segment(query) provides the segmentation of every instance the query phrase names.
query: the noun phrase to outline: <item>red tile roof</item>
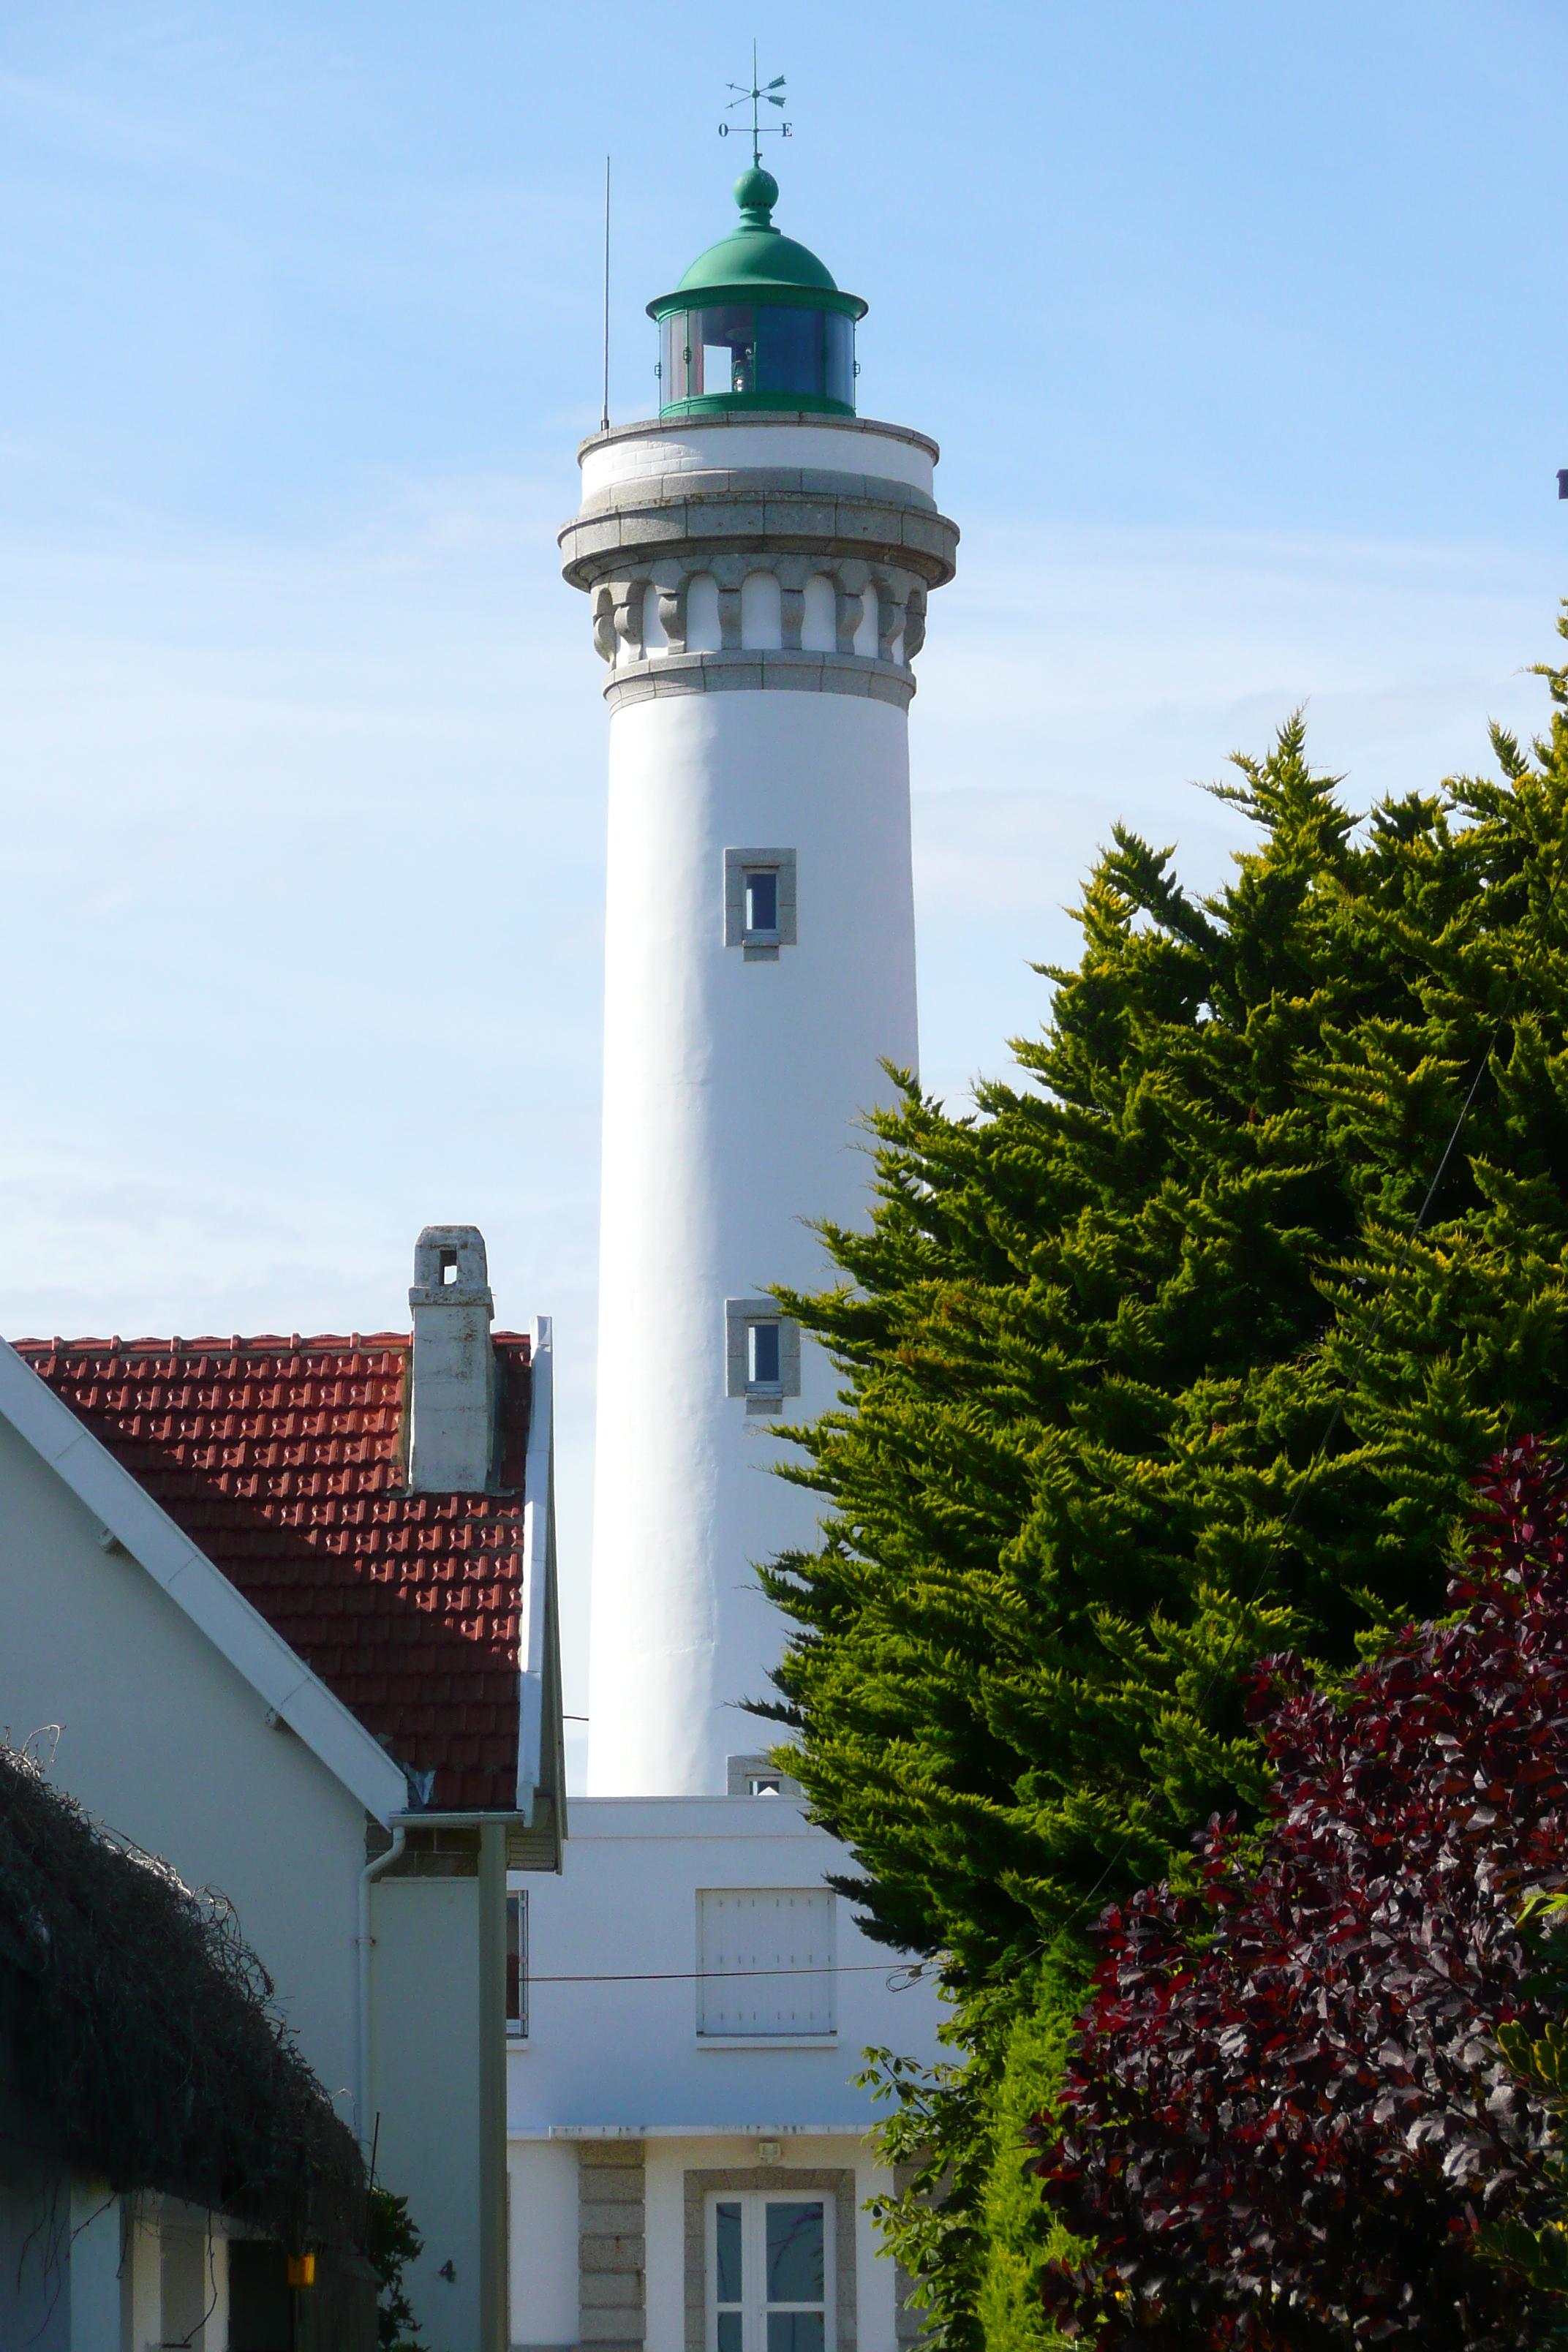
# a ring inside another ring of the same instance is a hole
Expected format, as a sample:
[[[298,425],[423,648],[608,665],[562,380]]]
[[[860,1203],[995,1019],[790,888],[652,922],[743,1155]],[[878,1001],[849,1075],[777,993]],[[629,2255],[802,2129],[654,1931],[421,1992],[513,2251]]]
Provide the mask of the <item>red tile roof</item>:
[[[510,1809],[515,1802],[525,1459],[530,1392],[529,1340],[522,1334],[495,1333],[504,1433],[499,1493],[407,1494],[405,1412],[412,1351],[406,1333],[345,1337],[16,1341],[16,1349],[400,1764],[433,1776],[431,1810]]]

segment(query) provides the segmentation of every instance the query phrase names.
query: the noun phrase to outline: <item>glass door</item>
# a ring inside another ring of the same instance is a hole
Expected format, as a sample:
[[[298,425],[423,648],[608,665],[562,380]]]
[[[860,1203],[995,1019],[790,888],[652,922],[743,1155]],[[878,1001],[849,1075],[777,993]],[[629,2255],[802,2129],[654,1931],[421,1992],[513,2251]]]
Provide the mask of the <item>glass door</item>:
[[[708,2199],[708,2352],[833,2352],[832,2197],[825,2195],[714,2194]]]

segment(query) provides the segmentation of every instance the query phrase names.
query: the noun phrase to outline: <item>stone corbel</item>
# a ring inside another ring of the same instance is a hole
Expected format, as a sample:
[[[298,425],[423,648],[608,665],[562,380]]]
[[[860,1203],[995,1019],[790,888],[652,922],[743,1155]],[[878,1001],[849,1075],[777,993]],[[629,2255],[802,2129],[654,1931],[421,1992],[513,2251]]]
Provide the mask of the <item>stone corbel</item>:
[[[614,601],[613,593],[608,585],[602,585],[595,593],[593,614],[593,635],[595,649],[606,664],[614,664],[616,650]]]
[[[785,650],[800,651],[804,619],[804,590],[805,580],[816,567],[807,559],[797,554],[782,554],[773,560],[772,566],[780,580],[782,643]]]
[[[879,584],[878,650],[879,659],[890,662],[895,661],[893,647],[907,622],[906,607],[892,583],[884,582]]]
[[[924,643],[926,624],[927,591],[924,583],[917,580],[910,584],[906,607],[904,656],[906,664],[911,662],[921,650]]]
[[[758,567],[756,557],[731,555],[719,555],[708,567],[716,580],[721,649],[725,651],[738,650],[742,646],[742,589],[745,574]]]
[[[616,634],[627,648],[629,658],[641,658],[643,655],[643,620],[646,577],[640,576],[633,579],[612,583],[614,601],[614,623]]]
[[[693,571],[672,560],[659,562],[653,566],[651,577],[657,591],[659,619],[670,651],[682,654],[686,649],[688,587]]]
[[[840,564],[833,576],[835,587],[837,646],[839,655],[853,655],[855,648],[854,641],[864,614],[866,595],[869,587],[869,576],[867,565],[852,559]]]

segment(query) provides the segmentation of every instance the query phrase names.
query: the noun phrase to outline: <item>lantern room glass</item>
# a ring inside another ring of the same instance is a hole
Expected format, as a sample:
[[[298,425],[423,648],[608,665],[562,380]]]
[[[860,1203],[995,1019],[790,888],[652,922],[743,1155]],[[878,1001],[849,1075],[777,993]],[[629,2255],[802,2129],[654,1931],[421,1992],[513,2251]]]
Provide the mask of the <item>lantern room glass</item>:
[[[854,411],[854,325],[844,313],[788,305],[726,303],[666,314],[660,321],[661,405],[668,407],[691,400],[756,394],[827,401]]]

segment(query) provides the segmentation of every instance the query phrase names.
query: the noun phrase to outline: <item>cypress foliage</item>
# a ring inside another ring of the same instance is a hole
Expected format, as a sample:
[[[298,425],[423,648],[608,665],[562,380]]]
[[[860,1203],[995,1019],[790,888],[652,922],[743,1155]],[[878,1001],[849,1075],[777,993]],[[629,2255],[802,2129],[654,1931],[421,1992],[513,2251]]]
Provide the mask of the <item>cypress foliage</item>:
[[[1309,763],[1300,716],[1221,788],[1258,833],[1224,889],[1191,898],[1163,852],[1119,827],[1083,890],[1079,968],[1042,970],[1056,990],[1043,1035],[1015,1042],[1017,1078],[979,1086],[974,1114],[954,1117],[906,1081],[900,1105],[872,1118],[877,1185],[870,1229],[822,1228],[842,1280],[818,1296],[778,1295],[845,1370],[841,1406],[802,1432],[789,1475],[826,1498],[821,1546],[760,1571],[793,1626],[773,1702],[816,1813],[848,1844],[864,1875],[848,1889],[889,1943],[942,1958],[965,2084],[898,2082],[906,2137],[924,2135],[951,2190],[933,2304],[949,2343],[977,2343],[987,2294],[986,2219],[1015,2147],[980,2142],[1020,2101],[1007,2072],[1021,2014],[1076,2005],[1094,1917],[1151,1880],[1194,1885],[1193,1831],[1215,1811],[1255,1819],[1267,1779],[1245,1706],[1254,1661],[1289,1646],[1326,1676],[1438,1605],[1469,1467],[1525,1429],[1560,1430],[1568,1396],[1568,668],[1542,667],[1553,704],[1549,734],[1528,747],[1493,729],[1498,772],[1380,803],[1358,823]],[[1458,1147],[1443,1154],[1479,1075]]]

